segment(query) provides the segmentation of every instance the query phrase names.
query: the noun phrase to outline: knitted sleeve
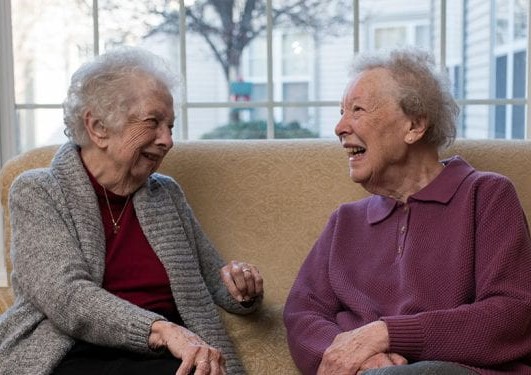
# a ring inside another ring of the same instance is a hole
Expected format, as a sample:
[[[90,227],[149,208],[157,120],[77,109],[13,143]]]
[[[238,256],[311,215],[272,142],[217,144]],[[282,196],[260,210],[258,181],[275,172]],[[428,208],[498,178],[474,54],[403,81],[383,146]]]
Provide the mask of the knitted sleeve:
[[[61,188],[49,173],[41,171],[23,173],[12,185],[9,201],[12,227],[12,249],[14,269],[13,276],[13,285],[17,294],[22,296],[39,310],[61,331],[71,337],[102,345],[127,348],[138,351],[149,351],[147,341],[152,321],[162,318],[114,296],[101,288],[91,275],[89,264],[103,258],[104,247],[92,246],[93,254],[82,252],[79,238],[62,194]],[[99,225],[92,220],[86,220],[85,226]]]
[[[332,242],[337,213],[334,213],[320,237],[307,257],[301,267],[286,302],[284,312],[284,320],[287,331],[288,345],[294,361],[303,374],[315,374],[325,350],[330,346],[336,335],[342,332],[336,321],[336,315],[341,308],[340,302],[335,295],[329,281],[329,253]]]

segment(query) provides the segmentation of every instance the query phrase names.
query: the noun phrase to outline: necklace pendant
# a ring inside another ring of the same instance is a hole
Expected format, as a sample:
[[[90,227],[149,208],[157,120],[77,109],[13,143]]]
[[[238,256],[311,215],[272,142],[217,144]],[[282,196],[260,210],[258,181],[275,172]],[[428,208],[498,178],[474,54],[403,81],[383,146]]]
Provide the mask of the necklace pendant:
[[[120,228],[120,225],[116,224],[114,224],[113,233],[116,234],[117,234]]]

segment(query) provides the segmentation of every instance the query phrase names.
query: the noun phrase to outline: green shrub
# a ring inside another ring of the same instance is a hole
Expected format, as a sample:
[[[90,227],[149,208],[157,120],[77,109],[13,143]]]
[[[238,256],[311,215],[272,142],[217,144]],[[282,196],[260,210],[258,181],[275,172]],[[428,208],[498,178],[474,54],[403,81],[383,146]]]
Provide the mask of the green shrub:
[[[267,123],[261,119],[257,121],[241,122],[228,123],[230,124],[220,126],[205,134],[200,138],[205,139],[265,139],[267,136]],[[285,139],[290,138],[316,138],[320,137],[317,133],[305,128],[301,127],[299,123],[295,121],[286,124],[280,123],[275,123],[275,138]]]

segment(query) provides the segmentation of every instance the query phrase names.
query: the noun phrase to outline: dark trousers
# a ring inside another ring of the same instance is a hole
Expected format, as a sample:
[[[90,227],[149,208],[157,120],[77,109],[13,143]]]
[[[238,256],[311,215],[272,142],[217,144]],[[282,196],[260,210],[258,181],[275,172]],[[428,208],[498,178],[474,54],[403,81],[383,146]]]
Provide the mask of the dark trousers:
[[[52,375],[123,375],[145,375],[149,374],[166,375],[174,375],[181,364],[181,360],[170,356],[170,355],[159,357],[150,357],[140,354],[117,349],[98,346],[82,342],[78,342],[63,359],[60,364],[56,367]]]
[[[472,375],[477,373],[473,371],[454,363],[437,361],[421,361],[413,364],[387,367],[383,368],[364,371],[362,375],[437,375]]]

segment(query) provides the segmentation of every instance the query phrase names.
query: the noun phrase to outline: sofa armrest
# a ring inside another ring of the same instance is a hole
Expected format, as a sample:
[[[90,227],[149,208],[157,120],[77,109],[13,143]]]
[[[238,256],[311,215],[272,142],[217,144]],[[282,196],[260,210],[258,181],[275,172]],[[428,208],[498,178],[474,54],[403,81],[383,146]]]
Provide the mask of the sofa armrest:
[[[12,288],[8,287],[0,287],[0,315],[4,312],[12,305],[14,301],[14,297]]]

